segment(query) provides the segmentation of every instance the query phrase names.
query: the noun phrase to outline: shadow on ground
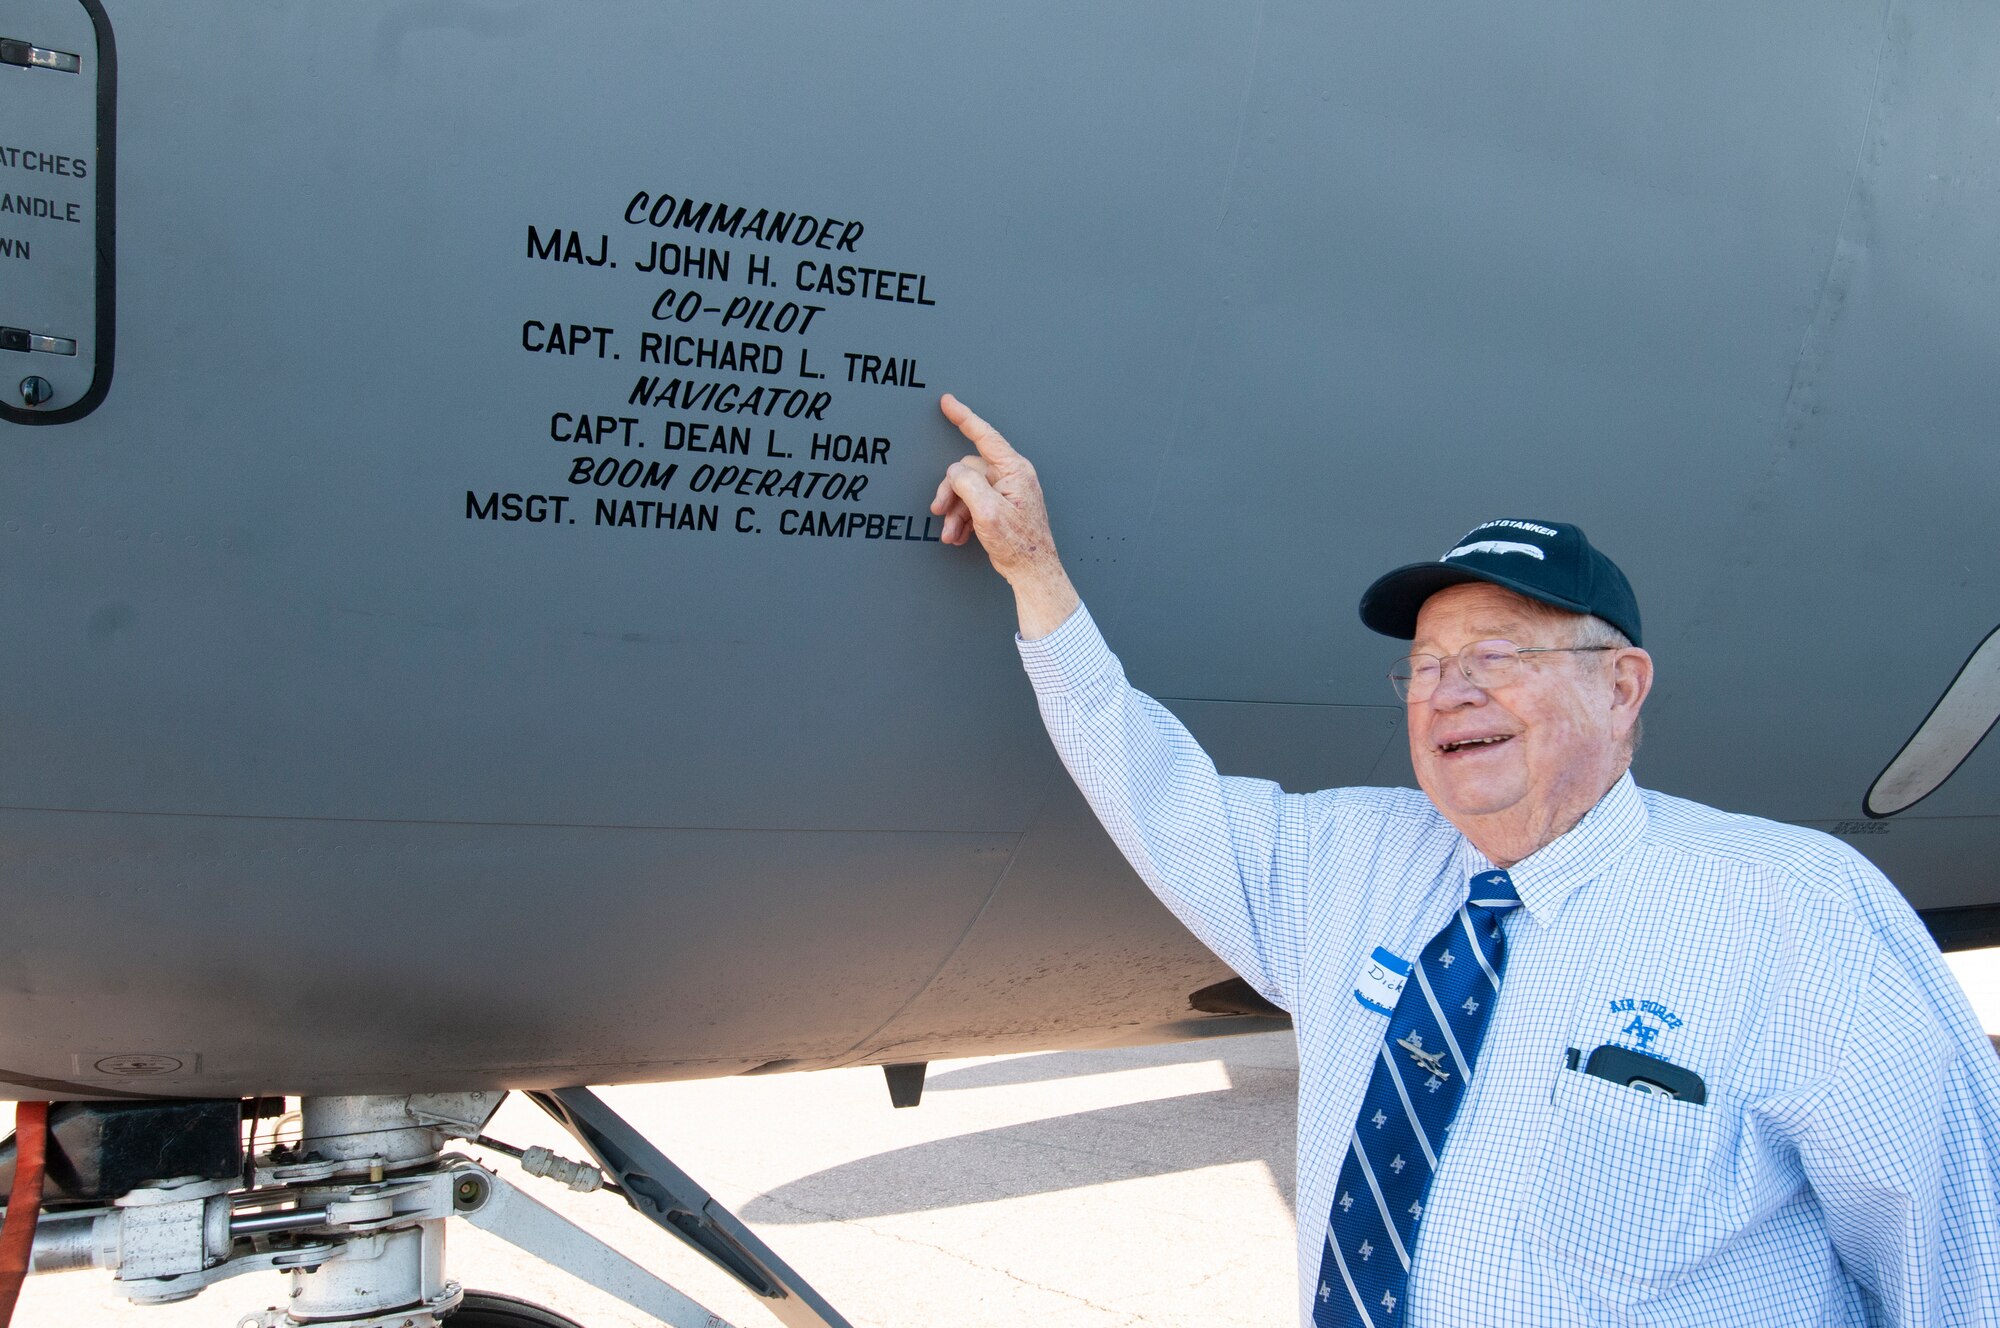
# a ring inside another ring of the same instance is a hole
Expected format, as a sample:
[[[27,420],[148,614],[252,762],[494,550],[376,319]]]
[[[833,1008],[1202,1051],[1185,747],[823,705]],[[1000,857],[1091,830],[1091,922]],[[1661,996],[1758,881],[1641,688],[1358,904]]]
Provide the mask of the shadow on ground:
[[[876,1217],[1000,1200],[1229,1164],[1263,1163],[1288,1205],[1293,1204],[1297,1071],[1288,1034],[1235,1040],[1236,1046],[1208,1043],[1026,1056],[953,1070],[936,1076],[932,1087],[954,1091],[1017,1085],[1169,1064],[1222,1060],[1229,1074],[1230,1088],[1058,1116],[892,1150],[799,1178],[751,1200],[740,1212],[748,1222],[779,1224]]]

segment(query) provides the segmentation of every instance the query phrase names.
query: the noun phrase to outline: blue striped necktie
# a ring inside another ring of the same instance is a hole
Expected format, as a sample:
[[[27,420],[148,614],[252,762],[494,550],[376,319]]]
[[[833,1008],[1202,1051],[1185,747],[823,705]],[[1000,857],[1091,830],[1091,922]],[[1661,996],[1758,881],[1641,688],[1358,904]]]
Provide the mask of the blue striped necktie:
[[[1403,1322],[1409,1269],[1426,1200],[1451,1121],[1472,1080],[1478,1053],[1499,989],[1505,951],[1499,917],[1521,902],[1506,871],[1494,870],[1472,877],[1470,898],[1423,950],[1414,968],[1378,949],[1375,959],[1405,979],[1375,1063],[1338,1180],[1314,1302],[1315,1328],[1382,1328]],[[1357,990],[1355,997],[1372,1010],[1382,1008]]]

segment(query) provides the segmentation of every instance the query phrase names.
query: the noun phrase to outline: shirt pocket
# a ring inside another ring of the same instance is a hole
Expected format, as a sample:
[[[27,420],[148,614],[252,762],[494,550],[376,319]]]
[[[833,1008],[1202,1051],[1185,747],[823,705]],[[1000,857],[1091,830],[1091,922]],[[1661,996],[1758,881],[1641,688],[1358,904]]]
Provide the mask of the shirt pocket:
[[[1576,1268],[1601,1291],[1614,1293],[1619,1286],[1641,1289],[1685,1269],[1700,1258],[1689,1238],[1697,1207],[1698,1189],[1707,1173],[1720,1135],[1718,1108],[1652,1095],[1580,1071],[1562,1070],[1557,1075],[1550,1122],[1522,1210],[1530,1237]]]

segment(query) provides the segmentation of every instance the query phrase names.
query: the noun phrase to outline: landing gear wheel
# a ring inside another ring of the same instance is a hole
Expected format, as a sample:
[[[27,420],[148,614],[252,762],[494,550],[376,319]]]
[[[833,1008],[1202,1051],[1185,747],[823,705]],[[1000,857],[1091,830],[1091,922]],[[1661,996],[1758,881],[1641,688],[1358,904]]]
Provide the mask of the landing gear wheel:
[[[445,1320],[450,1328],[583,1328],[577,1322],[519,1298],[496,1293],[467,1291],[458,1309]]]

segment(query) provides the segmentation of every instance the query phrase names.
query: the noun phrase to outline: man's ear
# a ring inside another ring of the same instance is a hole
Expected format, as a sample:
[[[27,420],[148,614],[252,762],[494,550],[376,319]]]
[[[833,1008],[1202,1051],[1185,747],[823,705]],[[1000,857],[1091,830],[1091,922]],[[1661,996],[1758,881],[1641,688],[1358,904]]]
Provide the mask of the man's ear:
[[[1620,648],[1613,656],[1612,663],[1613,694],[1612,703],[1614,711],[1629,713],[1631,722],[1636,723],[1638,714],[1651,689],[1654,673],[1652,660],[1648,652],[1638,647]]]

